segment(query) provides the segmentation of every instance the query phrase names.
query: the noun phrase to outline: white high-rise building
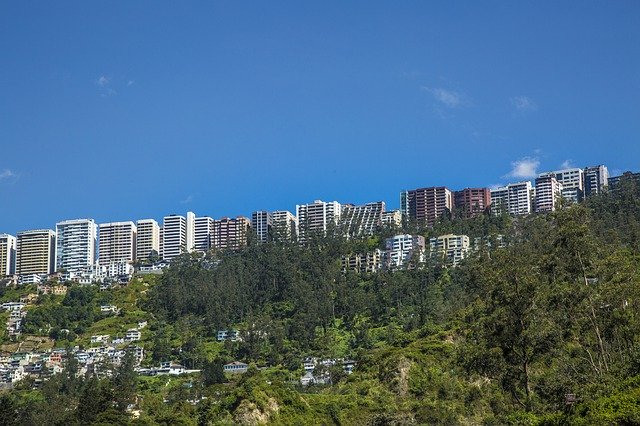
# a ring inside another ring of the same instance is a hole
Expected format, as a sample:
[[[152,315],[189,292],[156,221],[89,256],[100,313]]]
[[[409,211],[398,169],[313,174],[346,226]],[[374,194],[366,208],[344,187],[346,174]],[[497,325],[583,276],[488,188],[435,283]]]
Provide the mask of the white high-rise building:
[[[55,271],[56,249],[56,233],[52,230],[44,229],[17,232],[16,240],[16,274],[21,275],[44,274],[50,274]]]
[[[308,235],[318,235],[325,236],[328,230],[338,225],[341,214],[341,205],[336,201],[330,202],[326,202],[316,199],[313,203],[296,206],[296,214],[298,221],[298,238],[300,242],[304,243]]]
[[[160,228],[156,220],[152,219],[143,219],[137,221],[136,250],[136,259],[144,262],[149,260],[153,253],[160,258]]]
[[[272,225],[272,218],[271,214],[267,211],[256,211],[252,213],[251,222],[251,226],[257,238],[257,241],[261,243],[266,243],[270,238],[271,229]]]
[[[466,235],[457,235],[450,234],[441,236],[430,238],[430,252],[432,257],[439,257],[455,266],[459,264],[467,255],[470,249],[470,238]]]
[[[584,194],[584,171],[580,168],[571,168],[552,172],[556,177],[557,181],[562,184],[562,196],[565,200],[576,203],[582,201]]]
[[[187,212],[186,219],[186,247],[188,252],[194,251],[195,247],[195,214],[192,212]]]
[[[541,174],[535,181],[536,185],[535,198],[535,212],[548,212],[556,210],[557,207],[562,195],[563,184],[556,179],[556,174],[552,172],[551,173]]]
[[[297,238],[298,219],[291,212],[284,210],[271,212],[272,233],[275,240],[284,241],[291,241]]]
[[[163,258],[169,261],[186,251],[187,237],[187,221],[184,216],[176,215],[170,215],[163,218]]]
[[[160,259],[164,259],[164,226],[160,226],[159,229],[159,246],[160,250],[159,251],[159,255]]]
[[[63,270],[72,273],[78,272],[87,266],[93,265],[96,259],[97,227],[93,219],[78,219],[62,221],[56,224],[56,233],[57,237],[56,248],[56,270]]]
[[[405,267],[409,261],[415,264],[424,262],[425,241],[424,236],[404,234],[392,237],[385,240],[385,263],[387,268],[394,269]]]
[[[356,206],[351,204],[343,204],[341,209],[340,220],[342,230],[346,236],[359,236],[372,235],[375,231],[382,223],[382,216],[385,211],[385,202],[379,201]]]
[[[194,222],[195,226],[194,237],[194,249],[199,252],[206,253],[211,247],[211,237],[214,227],[214,221],[211,217],[206,216],[195,218]]]
[[[609,174],[608,168],[602,164],[597,166],[589,166],[584,169],[584,190],[585,196],[598,195],[608,187]]]
[[[0,277],[11,275],[15,274],[16,250],[16,237],[8,234],[0,234]]]
[[[524,215],[531,214],[533,210],[532,205],[532,198],[533,188],[530,181],[523,181],[525,182],[513,183],[499,188],[491,189],[491,209],[494,214],[498,215],[503,213],[507,213],[513,215]]]
[[[114,262],[133,262],[136,257],[136,242],[137,226],[131,221],[119,222],[104,223],[99,225],[99,239],[98,248],[99,264],[103,266],[107,266]]]

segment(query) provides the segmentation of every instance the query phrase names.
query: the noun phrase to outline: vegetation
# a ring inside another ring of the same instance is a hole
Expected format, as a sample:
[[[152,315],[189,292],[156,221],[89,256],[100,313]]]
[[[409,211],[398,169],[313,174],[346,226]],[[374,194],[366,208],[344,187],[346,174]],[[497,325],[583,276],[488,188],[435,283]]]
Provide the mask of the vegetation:
[[[640,187],[628,181],[620,189],[549,214],[518,218],[483,216],[475,219],[445,218],[429,230],[410,223],[403,230],[430,236],[452,232],[488,238],[501,233],[510,244],[505,248],[483,247],[456,269],[433,261],[423,268],[374,274],[341,273],[340,256],[379,247],[392,229],[366,240],[345,240],[338,237],[316,238],[304,246],[282,243],[252,244],[240,251],[181,256],[158,280],[135,281],[128,287],[107,293],[73,286],[63,300],[49,300],[30,310],[24,324],[31,333],[47,334],[64,327],[77,335],[76,341],[85,342],[88,334],[145,318],[150,322],[145,337],[146,363],[175,360],[202,373],[178,378],[134,376],[129,360],[109,378],[75,377],[73,364],[34,391],[28,382],[0,397],[0,423],[19,424],[355,424],[640,424]],[[298,381],[304,356],[355,359],[358,365],[351,376],[338,369],[330,369],[331,385],[300,387]],[[244,375],[223,375],[221,365],[236,358],[252,365]],[[124,308],[119,317],[101,318],[95,307],[114,300]],[[217,331],[240,329],[241,341],[217,342]],[[126,412],[129,404],[140,412],[136,419]]]

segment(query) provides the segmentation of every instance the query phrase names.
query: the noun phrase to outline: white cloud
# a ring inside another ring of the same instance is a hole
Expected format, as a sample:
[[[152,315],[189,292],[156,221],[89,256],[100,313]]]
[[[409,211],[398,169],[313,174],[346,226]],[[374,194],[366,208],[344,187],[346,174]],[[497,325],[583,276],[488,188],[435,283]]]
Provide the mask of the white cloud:
[[[127,86],[131,86],[135,84],[135,81],[133,80],[128,80],[127,82]]]
[[[526,96],[517,96],[510,99],[512,105],[519,111],[533,111],[537,110],[537,104],[530,98]]]
[[[5,169],[1,172],[0,173],[0,179],[6,179],[18,176],[11,170],[9,169]]]
[[[179,202],[182,204],[187,204],[192,202],[194,198],[193,195],[189,195],[183,200]]]
[[[560,166],[561,169],[565,169],[574,168],[574,166],[572,160],[568,159],[564,161]]]
[[[505,177],[521,178],[526,179],[537,177],[539,174],[537,170],[541,162],[536,158],[529,157],[525,157],[511,163],[512,169]]]
[[[102,75],[96,80],[96,84],[101,87],[105,87],[110,83],[111,79],[108,77],[104,75]]]
[[[458,92],[441,88],[430,88],[422,85],[421,89],[426,91],[430,93],[437,101],[449,108],[455,108],[468,105],[468,99],[462,94]]]

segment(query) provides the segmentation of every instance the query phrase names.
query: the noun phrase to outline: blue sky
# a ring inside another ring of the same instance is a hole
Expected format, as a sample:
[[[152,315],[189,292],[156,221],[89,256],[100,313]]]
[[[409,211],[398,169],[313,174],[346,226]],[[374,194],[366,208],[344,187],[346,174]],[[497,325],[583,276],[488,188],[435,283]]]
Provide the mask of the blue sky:
[[[358,203],[385,199],[389,208],[397,207],[400,189],[439,185],[457,189],[469,186],[488,186],[519,180],[540,171],[557,169],[564,163],[581,166],[605,163],[612,171],[637,170],[640,153],[640,1],[399,2],[177,2],[20,2],[3,2],[0,11],[0,233],[54,226],[56,221],[89,216],[99,222],[129,220],[190,211],[214,217],[248,215],[254,210],[295,209],[295,204],[320,199]]]

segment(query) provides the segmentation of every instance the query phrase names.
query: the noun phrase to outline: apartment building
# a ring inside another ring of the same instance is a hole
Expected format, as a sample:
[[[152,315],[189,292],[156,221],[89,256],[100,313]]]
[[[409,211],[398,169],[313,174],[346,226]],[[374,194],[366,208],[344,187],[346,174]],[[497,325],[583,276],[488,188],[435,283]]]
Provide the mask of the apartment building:
[[[453,211],[454,204],[452,191],[445,187],[429,187],[405,191],[401,192],[401,210],[411,218],[419,222],[426,223],[427,226],[433,226],[439,217]]]
[[[527,215],[533,213],[533,204],[532,200],[535,193],[534,189],[528,180],[523,182],[513,183],[506,186],[493,189],[490,190],[491,200],[491,210],[493,214],[498,215],[505,213],[513,215]]]
[[[136,257],[138,261],[145,262],[149,261],[153,254],[161,258],[160,255],[160,227],[156,220],[152,219],[141,219],[136,222],[136,227],[137,231],[136,238]]]
[[[557,180],[554,172],[541,174],[535,181],[535,211],[539,213],[544,212],[548,212],[556,210],[562,196],[562,191],[563,187],[562,183]]]
[[[385,264],[388,269],[395,269],[407,267],[410,263],[415,264],[424,262],[425,242],[424,236],[416,235],[402,234],[389,238],[385,240]]]
[[[212,247],[219,250],[236,250],[242,247],[246,246],[248,233],[250,232],[251,222],[248,218],[240,216],[235,218],[224,218],[214,221],[212,237]]]
[[[382,201],[368,203],[363,205],[343,204],[341,210],[340,223],[341,229],[346,236],[360,236],[371,235],[382,225],[382,216],[385,211],[385,203]]]
[[[251,222],[251,226],[256,236],[259,243],[265,243],[269,241],[271,232],[272,224],[272,215],[267,211],[256,211],[252,213]]]
[[[326,235],[327,231],[333,227],[337,226],[339,222],[342,208],[341,204],[336,201],[330,202],[326,202],[316,199],[313,203],[296,206],[296,214],[298,221],[298,238],[300,242],[305,242],[308,236],[313,235]]]
[[[16,275],[52,274],[55,270],[56,250],[56,234],[53,230],[43,229],[37,230],[30,230],[18,232],[16,236]]]
[[[188,252],[194,251],[195,247],[195,214],[192,212],[187,212],[186,219],[186,248]]]
[[[69,273],[73,273],[78,272],[89,265],[93,265],[96,259],[97,231],[97,225],[93,219],[77,219],[64,221],[56,223],[56,271],[64,270]]]
[[[556,176],[556,180],[563,185],[561,193],[563,198],[567,201],[575,203],[581,202],[584,197],[584,171],[580,168],[570,168],[552,172]]]
[[[136,246],[137,226],[131,221],[126,221],[122,222],[117,222],[103,223],[99,225],[98,255],[99,265],[106,266],[114,262],[133,262],[136,258]]]
[[[628,180],[634,180],[640,184],[640,173],[634,173],[630,171],[626,171],[621,175],[609,178],[608,182],[608,186],[610,190],[615,191],[619,189],[621,181]]]
[[[438,258],[456,267],[468,254],[470,249],[470,238],[466,235],[460,235],[448,234],[442,236],[430,238],[430,256],[433,258]]]
[[[471,218],[483,214],[489,207],[491,203],[491,194],[489,188],[464,188],[466,189],[454,192],[454,203],[456,212],[463,218]]]
[[[584,195],[587,196],[596,195],[602,193],[609,185],[609,172],[607,167],[603,165],[598,165],[596,166],[590,166],[585,168],[583,177],[584,181]]]
[[[2,277],[15,274],[16,250],[16,237],[8,234],[0,234],[0,277]]]
[[[346,255],[341,256],[342,272],[345,273],[348,271],[359,273],[374,273],[380,271],[383,265],[383,252],[379,249],[375,249],[374,252]]]
[[[402,215],[400,210],[391,210],[382,212],[381,219],[382,224],[386,226],[398,227],[402,225]]]
[[[297,237],[298,221],[296,216],[294,216],[291,212],[284,210],[271,212],[271,222],[273,238],[277,241],[294,241]]]
[[[211,236],[213,232],[214,228],[214,221],[211,217],[205,216],[200,217],[196,217],[194,220],[194,250],[198,252],[205,253],[210,250],[212,242],[211,241]]]
[[[174,214],[174,215],[165,216],[163,219],[162,238],[162,245],[163,259],[169,261],[178,256],[186,251],[187,243],[187,219],[183,216]]]

